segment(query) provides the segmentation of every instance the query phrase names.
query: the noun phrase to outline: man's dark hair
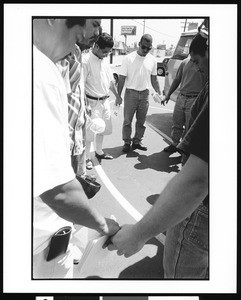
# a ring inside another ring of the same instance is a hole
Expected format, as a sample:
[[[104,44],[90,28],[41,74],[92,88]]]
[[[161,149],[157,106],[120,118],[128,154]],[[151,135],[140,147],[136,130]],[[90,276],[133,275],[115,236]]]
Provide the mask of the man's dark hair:
[[[80,18],[67,18],[66,20],[66,24],[67,28],[71,28],[76,25],[78,25],[82,27],[84,27],[86,24],[86,19]]]
[[[98,45],[100,49],[108,48],[112,48],[114,46],[114,42],[112,36],[111,36],[107,33],[103,32],[98,38],[95,44],[97,44]]]
[[[192,51],[193,54],[202,56],[203,57],[204,57],[207,49],[207,43],[206,45],[207,39],[202,37],[201,34],[197,33],[195,37],[193,39],[190,45],[189,51],[189,55]]]

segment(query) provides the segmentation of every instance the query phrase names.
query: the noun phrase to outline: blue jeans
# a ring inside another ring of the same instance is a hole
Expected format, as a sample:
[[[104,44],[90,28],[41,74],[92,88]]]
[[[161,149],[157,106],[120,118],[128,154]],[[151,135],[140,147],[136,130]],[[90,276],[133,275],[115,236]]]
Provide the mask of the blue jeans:
[[[164,277],[168,279],[207,279],[209,267],[208,258],[208,208],[201,204],[192,214],[191,216],[187,218],[182,222],[167,231],[164,252],[163,266],[164,268]]]
[[[187,128],[189,122],[190,116],[191,107],[193,103],[196,98],[196,96],[188,98],[187,98],[179,93],[179,94],[176,101],[173,113],[173,118],[172,116],[173,122],[171,136],[173,143],[175,146],[180,142],[181,138],[185,135],[186,131],[185,129]]]
[[[126,89],[124,97],[124,119],[122,131],[122,137],[125,143],[131,143],[132,139],[131,140],[132,126],[132,121],[135,113],[136,115],[135,134],[133,138],[133,142],[139,143],[142,139],[146,128],[144,125],[149,105],[149,90],[147,89],[143,91],[138,91],[131,89]]]

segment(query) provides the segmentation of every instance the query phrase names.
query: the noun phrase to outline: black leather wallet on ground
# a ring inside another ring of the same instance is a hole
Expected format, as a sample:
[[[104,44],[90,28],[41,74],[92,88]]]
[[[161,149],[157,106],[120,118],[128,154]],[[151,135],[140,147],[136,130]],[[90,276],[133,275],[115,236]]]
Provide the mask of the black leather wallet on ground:
[[[72,228],[69,226],[67,226],[60,229],[53,235],[51,239],[48,253],[47,258],[46,260],[49,261],[55,258],[60,255],[65,253],[68,247],[69,241],[71,234]]]

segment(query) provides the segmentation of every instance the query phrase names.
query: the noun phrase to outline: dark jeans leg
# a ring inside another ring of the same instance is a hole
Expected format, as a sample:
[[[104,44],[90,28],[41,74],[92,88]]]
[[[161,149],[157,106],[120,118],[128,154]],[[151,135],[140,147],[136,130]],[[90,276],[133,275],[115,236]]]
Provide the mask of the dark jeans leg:
[[[138,143],[142,140],[146,128],[144,124],[146,120],[146,117],[149,106],[149,92],[147,89],[146,91],[139,93],[138,105],[137,107],[136,118],[135,131],[135,135],[133,139],[134,142]]]
[[[122,137],[125,143],[131,143],[132,139],[131,137],[132,129],[132,121],[137,108],[137,99],[136,95],[133,90],[126,89],[124,97],[124,118],[122,130]]]

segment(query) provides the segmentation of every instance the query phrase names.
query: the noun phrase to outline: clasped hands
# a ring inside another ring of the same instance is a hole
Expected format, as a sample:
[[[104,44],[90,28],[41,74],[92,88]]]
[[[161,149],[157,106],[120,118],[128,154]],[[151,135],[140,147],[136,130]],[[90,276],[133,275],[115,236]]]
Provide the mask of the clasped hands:
[[[131,256],[138,252],[142,249],[145,244],[146,241],[145,241],[138,239],[138,237],[136,229],[136,225],[128,224],[121,226],[120,229],[115,234],[109,237],[103,247],[104,248],[108,247],[109,252],[110,251],[117,250],[117,254],[120,255],[124,255],[126,258]]]

